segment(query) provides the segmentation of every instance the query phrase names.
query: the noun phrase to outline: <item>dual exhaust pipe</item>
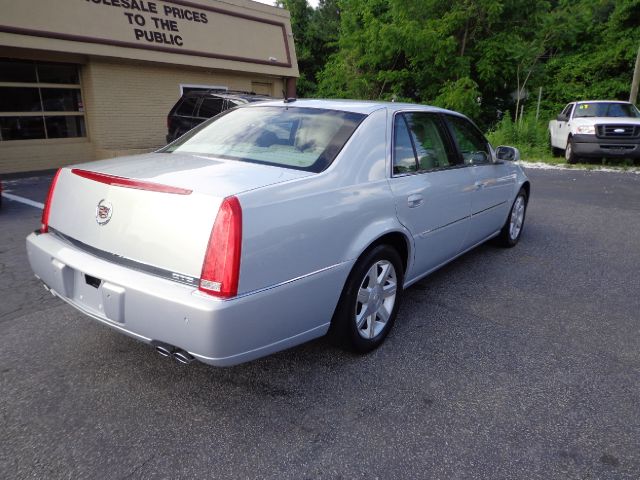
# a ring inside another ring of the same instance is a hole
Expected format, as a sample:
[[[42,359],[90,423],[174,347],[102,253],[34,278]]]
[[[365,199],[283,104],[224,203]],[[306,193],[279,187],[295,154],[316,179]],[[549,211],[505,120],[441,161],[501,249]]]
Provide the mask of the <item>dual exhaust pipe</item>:
[[[195,358],[187,352],[183,350],[173,346],[167,344],[155,342],[155,349],[161,356],[166,357],[170,357],[174,359],[179,363],[187,365],[193,362]]]

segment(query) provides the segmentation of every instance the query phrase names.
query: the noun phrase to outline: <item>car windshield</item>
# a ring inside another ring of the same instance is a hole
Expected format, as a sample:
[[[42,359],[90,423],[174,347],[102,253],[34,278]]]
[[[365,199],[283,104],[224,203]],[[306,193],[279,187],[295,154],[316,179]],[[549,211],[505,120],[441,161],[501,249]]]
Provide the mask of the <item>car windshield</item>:
[[[576,107],[574,117],[623,117],[640,118],[640,113],[634,105],[628,103],[610,102],[601,102],[597,103],[579,103]]]
[[[361,114],[347,112],[286,106],[238,108],[224,113],[201,125],[160,151],[171,153],[199,153],[234,160],[272,165],[314,172],[320,172],[330,165],[365,116]]]

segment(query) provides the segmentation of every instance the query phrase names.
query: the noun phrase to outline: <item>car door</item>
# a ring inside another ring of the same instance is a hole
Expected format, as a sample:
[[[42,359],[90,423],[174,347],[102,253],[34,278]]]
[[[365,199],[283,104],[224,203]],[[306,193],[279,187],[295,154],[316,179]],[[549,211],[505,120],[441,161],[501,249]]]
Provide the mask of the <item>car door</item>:
[[[566,106],[558,117],[557,120],[555,132],[551,133],[554,135],[553,142],[554,145],[564,149],[566,147],[567,141],[569,134],[569,124],[574,104],[575,103],[571,103]]]
[[[510,173],[503,163],[495,161],[491,147],[481,132],[467,119],[461,116],[445,115],[446,120],[459,152],[463,163],[468,166],[473,179],[473,191],[471,205],[471,214],[468,237],[465,242],[465,248],[471,247],[501,229],[506,219],[509,207],[509,203],[515,187],[516,177],[515,173]]]
[[[395,198],[397,215],[400,221],[412,234],[415,250],[413,271],[407,273],[407,280],[418,277],[436,268],[460,253],[467,231],[470,212],[473,183],[469,169],[465,168],[455,150],[443,121],[438,113],[411,111],[395,113],[392,124],[392,157],[393,171],[389,183]]]

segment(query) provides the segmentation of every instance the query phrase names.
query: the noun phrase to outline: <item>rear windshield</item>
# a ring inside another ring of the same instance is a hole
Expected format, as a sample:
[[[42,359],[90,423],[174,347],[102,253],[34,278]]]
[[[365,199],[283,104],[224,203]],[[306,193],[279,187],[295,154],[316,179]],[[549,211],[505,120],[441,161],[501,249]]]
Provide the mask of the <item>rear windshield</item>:
[[[623,117],[640,118],[640,113],[636,107],[628,103],[606,102],[601,103],[578,103],[573,117]]]
[[[199,153],[234,160],[272,165],[314,172],[320,172],[330,165],[365,116],[361,114],[329,110],[291,107],[261,107],[239,108],[223,113],[193,130],[160,151],[171,153]]]

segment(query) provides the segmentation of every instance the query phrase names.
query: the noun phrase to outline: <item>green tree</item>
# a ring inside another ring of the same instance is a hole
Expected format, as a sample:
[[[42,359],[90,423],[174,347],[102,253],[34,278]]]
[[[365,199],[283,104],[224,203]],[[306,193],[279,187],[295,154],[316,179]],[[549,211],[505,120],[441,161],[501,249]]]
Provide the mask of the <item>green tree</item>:
[[[292,28],[300,73],[297,89],[299,97],[310,97],[316,95],[317,87],[317,74],[325,65],[330,55],[337,51],[340,22],[340,10],[336,0],[320,0],[318,7],[314,9],[310,7],[306,0],[278,0],[278,5],[290,11]]]

